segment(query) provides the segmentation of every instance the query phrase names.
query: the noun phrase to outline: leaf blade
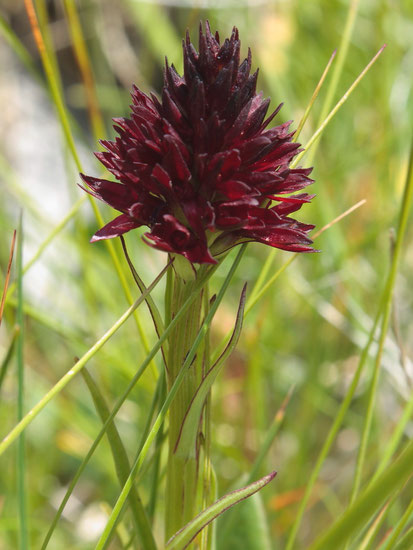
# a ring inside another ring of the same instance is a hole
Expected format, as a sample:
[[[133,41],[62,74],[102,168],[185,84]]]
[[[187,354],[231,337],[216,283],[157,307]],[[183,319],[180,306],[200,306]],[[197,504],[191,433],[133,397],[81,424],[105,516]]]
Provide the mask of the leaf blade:
[[[240,489],[234,491],[217,500],[215,503],[202,512],[168,541],[166,545],[166,550],[184,550],[197,535],[201,531],[210,523],[220,515],[233,506],[253,495],[273,480],[276,475],[275,471],[255,482]]]

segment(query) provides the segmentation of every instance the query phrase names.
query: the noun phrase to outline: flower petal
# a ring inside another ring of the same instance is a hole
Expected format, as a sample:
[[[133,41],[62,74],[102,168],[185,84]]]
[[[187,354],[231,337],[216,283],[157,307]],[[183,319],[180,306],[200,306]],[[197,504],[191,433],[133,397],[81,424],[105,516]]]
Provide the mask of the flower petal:
[[[100,240],[113,238],[122,235],[127,232],[140,226],[141,224],[135,219],[125,214],[122,214],[107,224],[105,226],[95,233],[90,242],[95,242]]]

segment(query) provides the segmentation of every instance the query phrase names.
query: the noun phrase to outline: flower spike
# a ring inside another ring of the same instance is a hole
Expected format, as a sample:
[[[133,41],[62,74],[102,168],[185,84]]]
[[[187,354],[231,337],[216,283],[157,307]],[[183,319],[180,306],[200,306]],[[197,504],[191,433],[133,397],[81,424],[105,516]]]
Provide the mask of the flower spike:
[[[114,118],[114,127],[119,136],[113,141],[101,141],[106,152],[96,153],[97,157],[118,182],[81,175],[89,193],[122,213],[97,232],[92,241],[116,237],[142,225],[148,228],[142,239],[150,246],[171,253],[181,254],[192,263],[216,263],[216,255],[242,242],[254,241],[294,252],[313,251],[308,233],[314,226],[298,222],[289,216],[315,196],[306,194],[290,195],[312,183],[309,169],[288,167],[300,150],[300,145],[292,141],[293,133],[289,129],[290,121],[267,130],[269,124],[282,108],[282,103],[267,117],[270,100],[256,91],[258,72],[251,74],[251,51],[241,63],[239,31],[234,27],[230,36],[221,44],[218,33],[212,34],[208,21],[204,29],[200,24],[198,52],[193,45],[188,32],[183,42],[184,72],[183,77],[165,60],[164,83],[160,102],[152,93],[150,97],[133,85],[130,118]]]

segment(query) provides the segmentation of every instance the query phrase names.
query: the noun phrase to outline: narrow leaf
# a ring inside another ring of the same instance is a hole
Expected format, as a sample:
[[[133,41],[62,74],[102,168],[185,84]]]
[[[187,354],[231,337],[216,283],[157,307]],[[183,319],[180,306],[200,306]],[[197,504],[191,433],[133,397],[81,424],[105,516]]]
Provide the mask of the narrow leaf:
[[[184,550],[198,534],[203,529],[216,518],[233,506],[256,493],[274,479],[276,472],[272,473],[249,485],[243,488],[230,493],[221,498],[197,516],[170,539],[167,543],[166,550]]]
[[[337,51],[338,50],[334,50],[329,60],[315,89],[308,105],[301,120],[300,121],[296,131],[294,135],[293,141],[296,142],[307,119],[310,113],[314,103],[325,80],[330,69],[332,63],[336,55]]]
[[[410,421],[413,415],[413,391],[403,410],[401,417],[397,424],[393,429],[390,438],[381,454],[380,462],[370,482],[373,482],[385,469],[389,463],[405,433],[406,427]]]
[[[385,303],[377,351],[374,364],[373,372],[369,388],[367,408],[364,418],[364,422],[359,449],[350,500],[350,504],[354,501],[359,491],[367,452],[368,442],[371,430],[375,403],[378,386],[380,370],[385,341],[391,317],[391,311],[393,292],[396,281],[396,277],[399,266],[402,249],[403,240],[405,235],[411,205],[413,198],[413,141],[411,146],[408,170],[406,178],[403,197],[400,209],[396,240],[393,253],[387,282],[385,290]]]
[[[296,156],[294,160],[290,165],[291,168],[297,167],[301,159],[317,141],[323,133],[326,127],[341,107],[347,100],[358,85],[382,53],[386,46],[386,44],[384,44],[359,75],[345,93],[326,117],[325,119],[304,147],[304,150]]]
[[[320,126],[331,108],[343,71],[344,65],[348,55],[348,51],[351,43],[355,22],[357,18],[360,0],[351,0],[348,4],[348,11],[341,40],[338,49],[338,53],[335,65],[327,91],[325,98],[323,102],[317,126]],[[316,143],[311,152],[308,158],[310,166],[317,150],[318,143]]]
[[[367,531],[358,548],[358,550],[369,550],[372,546],[378,533],[382,527],[388,513],[390,505],[394,503],[395,496],[400,496],[397,491],[392,498],[388,500],[379,512],[376,517]]]
[[[164,330],[164,326],[161,315],[157,307],[155,302],[149,293],[146,297],[146,303],[150,312],[158,338],[160,338]],[[140,277],[135,268],[132,262],[128,253],[124,237],[120,236],[123,251],[133,277],[141,293],[145,293],[146,287],[143,281]],[[167,346],[167,342],[165,342],[162,347],[162,353],[166,365],[166,359],[168,352]]]

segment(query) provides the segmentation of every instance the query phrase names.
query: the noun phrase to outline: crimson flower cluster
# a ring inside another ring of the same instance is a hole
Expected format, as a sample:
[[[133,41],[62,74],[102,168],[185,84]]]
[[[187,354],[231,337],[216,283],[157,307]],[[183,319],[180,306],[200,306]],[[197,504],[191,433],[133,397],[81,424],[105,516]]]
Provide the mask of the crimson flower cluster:
[[[201,25],[199,35],[199,52],[193,47],[188,34],[183,44],[184,72],[182,77],[166,62],[161,102],[152,93],[149,97],[134,86],[132,93],[131,118],[114,118],[114,127],[119,136],[113,141],[101,140],[106,151],[94,154],[119,182],[114,182],[81,174],[89,193],[122,213],[97,232],[91,241],[119,236],[137,227],[146,226],[150,229],[142,238],[153,247],[171,253],[181,254],[193,263],[215,263],[217,254],[241,242],[256,241],[281,249],[297,252],[313,251],[308,233],[315,226],[301,223],[289,216],[314,197],[305,193],[290,195],[312,183],[309,168],[290,169],[289,165],[301,146],[291,140],[294,133],[289,131],[290,122],[267,129],[282,105],[266,118],[270,100],[256,93],[258,71],[251,75],[251,54],[240,64],[240,42],[237,28],[221,46],[218,33],[212,34],[207,22],[204,33]]]

